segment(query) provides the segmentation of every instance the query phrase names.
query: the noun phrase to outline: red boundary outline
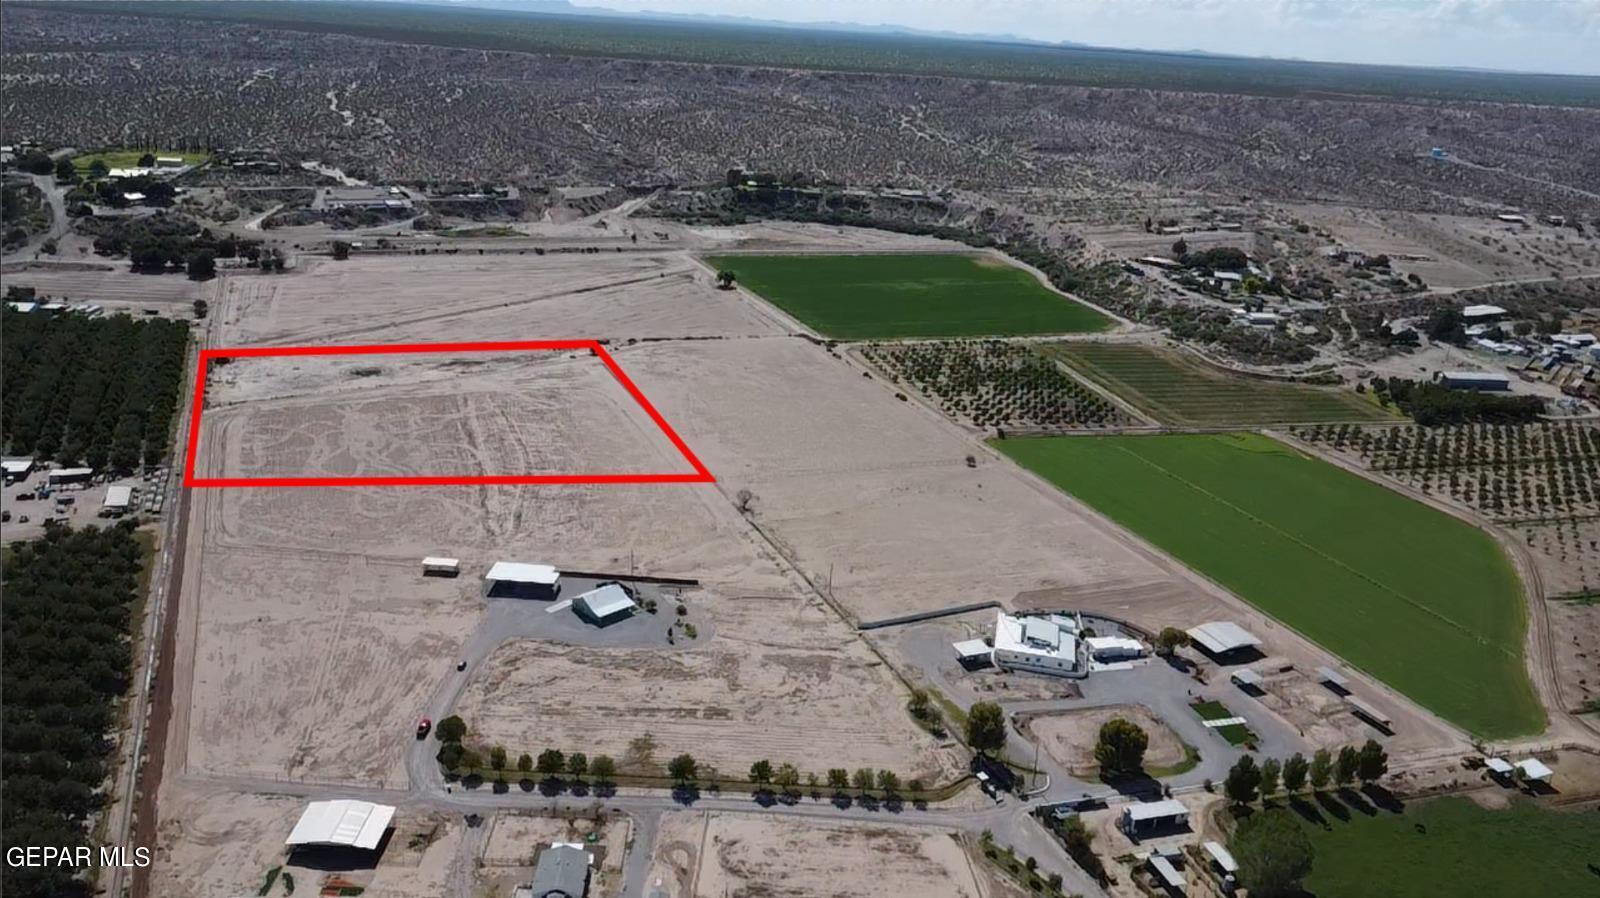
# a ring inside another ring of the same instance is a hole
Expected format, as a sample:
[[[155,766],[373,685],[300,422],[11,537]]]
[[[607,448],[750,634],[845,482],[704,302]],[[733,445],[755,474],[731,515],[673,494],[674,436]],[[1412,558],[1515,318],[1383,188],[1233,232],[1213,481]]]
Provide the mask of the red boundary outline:
[[[484,485],[533,484],[640,484],[716,482],[714,477],[599,342],[594,340],[542,340],[532,341],[225,348],[201,349],[198,359],[183,486],[195,488],[238,487],[385,486]],[[433,353],[458,352],[559,350],[585,350],[597,356],[693,468],[693,473],[589,474],[353,477],[252,477],[200,478],[195,473],[209,359],[217,358]]]

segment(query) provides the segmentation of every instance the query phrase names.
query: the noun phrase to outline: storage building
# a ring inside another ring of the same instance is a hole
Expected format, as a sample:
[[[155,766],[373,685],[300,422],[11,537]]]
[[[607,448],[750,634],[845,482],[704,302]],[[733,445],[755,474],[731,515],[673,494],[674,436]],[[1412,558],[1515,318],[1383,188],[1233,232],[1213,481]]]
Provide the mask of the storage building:
[[[485,595],[489,597],[505,597],[543,599],[554,599],[559,592],[560,573],[551,565],[503,561],[495,563],[485,577]]]
[[[1510,377],[1506,374],[1483,372],[1456,371],[1441,373],[1439,381],[1441,385],[1453,389],[1492,391],[1506,391],[1511,389]]]
[[[1121,826],[1124,832],[1133,837],[1141,833],[1160,828],[1180,826],[1187,823],[1189,810],[1179,801],[1172,798],[1160,801],[1135,803],[1124,807],[1120,818]]]
[[[1190,628],[1187,632],[1192,642],[1214,656],[1223,657],[1261,646],[1261,641],[1238,625],[1230,621],[1212,621]]]
[[[460,565],[459,559],[454,558],[430,556],[423,559],[422,564],[424,576],[456,577],[459,573]]]
[[[371,850],[378,847],[395,813],[395,807],[354,800],[313,801],[308,805],[291,832],[285,844],[293,847],[306,846],[350,847]]]
[[[125,485],[115,485],[108,487],[103,503],[103,508],[106,512],[119,515],[127,512],[131,506],[132,498],[132,487]]]

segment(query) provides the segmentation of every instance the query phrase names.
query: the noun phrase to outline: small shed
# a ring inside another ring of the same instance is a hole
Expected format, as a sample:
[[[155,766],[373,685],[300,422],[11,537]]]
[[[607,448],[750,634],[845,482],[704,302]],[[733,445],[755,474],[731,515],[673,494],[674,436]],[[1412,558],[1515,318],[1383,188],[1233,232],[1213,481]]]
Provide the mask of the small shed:
[[[953,643],[952,647],[958,660],[962,665],[970,667],[981,666],[992,663],[993,650],[983,639],[971,639]]]
[[[1254,690],[1258,692],[1263,690],[1264,679],[1258,672],[1251,668],[1246,667],[1232,673],[1230,679],[1237,685],[1247,690]]]
[[[1207,841],[1202,846],[1203,850],[1210,858],[1213,864],[1224,874],[1229,875],[1236,874],[1238,870],[1238,864],[1227,848],[1217,841]]]
[[[1385,730],[1391,729],[1392,721],[1385,713],[1368,702],[1351,695],[1346,697],[1346,701],[1353,712]]]
[[[423,576],[457,577],[460,569],[460,559],[446,557],[430,556],[422,559]]]
[[[1135,639],[1117,636],[1093,636],[1084,640],[1092,657],[1098,661],[1117,661],[1140,658],[1145,654],[1144,646]]]
[[[1502,757],[1491,757],[1486,759],[1486,766],[1492,774],[1503,777],[1511,775],[1515,768],[1512,764]]]
[[[1330,667],[1323,666],[1316,669],[1321,683],[1341,695],[1345,695],[1350,692],[1348,679]]]
[[[1168,859],[1155,851],[1147,859],[1147,864],[1164,886],[1181,894],[1186,882],[1182,876]]]

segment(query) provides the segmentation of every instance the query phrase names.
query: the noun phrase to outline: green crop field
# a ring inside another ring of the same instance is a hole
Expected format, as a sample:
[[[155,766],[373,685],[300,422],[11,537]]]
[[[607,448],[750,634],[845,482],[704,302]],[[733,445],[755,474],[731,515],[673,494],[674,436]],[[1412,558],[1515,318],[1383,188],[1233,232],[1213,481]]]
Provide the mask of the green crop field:
[[[1090,332],[1106,329],[1111,321],[1096,310],[1047,289],[1028,271],[985,256],[945,254],[839,255],[748,255],[709,257],[706,261],[718,270],[731,270],[741,283],[825,336],[846,339],[997,336]]]
[[[1545,721],[1522,662],[1526,617],[1521,585],[1501,548],[1483,531],[1367,480],[1258,434],[1016,438],[995,442],[1009,456],[1343,658],[1467,730],[1489,738],[1539,732]]]
[[[1600,895],[1600,875],[1593,870],[1600,857],[1600,814],[1543,810],[1532,802],[1519,800],[1508,809],[1490,811],[1465,798],[1451,797],[1411,805],[1401,814],[1381,812],[1371,815],[1355,812],[1340,820],[1323,813],[1328,826],[1305,825],[1314,849],[1313,871],[1305,883],[1309,894],[1331,898],[1380,894],[1386,898],[1433,898],[1444,895],[1511,896],[1534,895],[1563,896]]]
[[[1278,423],[1335,423],[1392,420],[1397,417],[1352,391],[1248,378],[1227,373],[1171,350],[1125,343],[1064,342],[1047,345],[1046,351],[1165,424],[1196,426],[1248,426]]]
[[[103,162],[108,169],[138,167],[139,160],[147,153],[156,156],[172,156],[181,157],[185,164],[197,164],[209,158],[209,152],[185,152],[170,150],[119,149],[89,153],[73,157],[73,164],[80,173],[84,172],[97,160]]]

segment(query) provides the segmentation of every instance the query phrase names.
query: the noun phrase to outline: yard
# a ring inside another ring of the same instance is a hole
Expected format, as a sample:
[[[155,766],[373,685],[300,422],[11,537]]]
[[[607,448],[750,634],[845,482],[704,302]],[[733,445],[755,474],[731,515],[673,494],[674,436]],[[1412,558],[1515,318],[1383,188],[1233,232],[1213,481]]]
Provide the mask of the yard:
[[[1096,332],[1106,329],[1111,321],[1095,310],[1051,290],[1028,271],[991,257],[965,254],[840,254],[836,255],[743,255],[707,257],[706,262],[718,270],[731,270],[739,282],[825,336],[848,340],[917,337],[1002,336]]]
[[[1346,660],[1376,676],[1435,713],[1480,736],[1503,737],[1540,731],[1545,721],[1524,667],[1522,645],[1527,623],[1521,586],[1502,549],[1484,531],[1257,434],[1024,438],[995,442],[1007,455]]]
[[[1330,819],[1324,814],[1325,826],[1307,825],[1315,854],[1313,872],[1305,883],[1309,892],[1322,897],[1381,894],[1389,898],[1429,898],[1440,895],[1498,896],[1532,894],[1568,896],[1600,894],[1600,875],[1595,874],[1596,846],[1600,846],[1600,814],[1544,810],[1525,800],[1503,810],[1488,810],[1465,798],[1451,797],[1412,805],[1403,813],[1348,813],[1348,819]]]
[[[1228,719],[1237,716],[1220,702],[1212,701],[1192,703],[1191,707],[1202,720],[1207,721]],[[1256,735],[1243,724],[1230,724],[1214,728],[1215,732],[1232,745],[1238,746],[1254,741]]]
[[[1044,350],[1164,423],[1197,426],[1209,425],[1248,426],[1288,422],[1355,422],[1392,420],[1395,416],[1353,392],[1344,389],[1248,378],[1229,374],[1172,350],[1127,343],[1064,342],[1048,344]]]

